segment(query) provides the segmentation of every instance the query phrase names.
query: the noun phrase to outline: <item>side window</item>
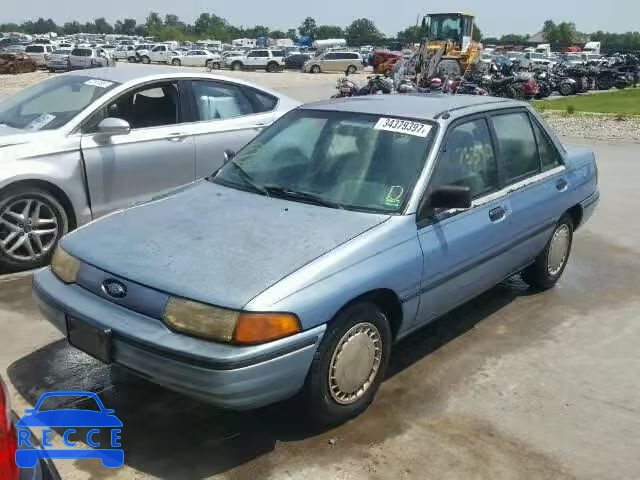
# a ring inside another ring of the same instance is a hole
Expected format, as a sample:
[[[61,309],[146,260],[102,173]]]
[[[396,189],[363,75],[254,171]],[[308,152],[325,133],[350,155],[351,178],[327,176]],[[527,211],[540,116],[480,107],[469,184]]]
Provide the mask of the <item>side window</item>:
[[[237,117],[254,113],[254,109],[250,101],[244,94],[241,88],[237,86],[220,82],[194,81],[192,83],[195,100],[200,121],[204,121],[224,119]]]
[[[491,118],[497,139],[497,146],[498,162],[501,173],[507,183],[512,183],[540,172],[540,163],[536,143],[528,114],[524,112],[497,115]]]
[[[270,95],[248,87],[242,87],[243,92],[246,96],[251,102],[253,106],[253,113],[261,113],[271,111],[275,109],[278,103],[278,99]]]
[[[259,56],[258,53],[259,52],[254,51],[250,51],[249,53],[248,51],[247,57],[255,57]]]
[[[329,53],[325,55],[324,60],[335,60],[337,57],[338,56],[334,53]]]
[[[83,128],[83,133],[94,133],[98,124],[105,118],[115,117],[125,120],[129,123],[132,129],[137,129],[171,125],[179,123],[179,112],[178,89],[177,84],[169,82],[150,85],[123,95],[94,114],[85,124]]]
[[[537,122],[533,121],[532,123],[537,142],[542,167],[542,171],[551,169],[561,165],[560,155],[548,136]]]
[[[474,199],[498,190],[499,186],[497,167],[489,130],[485,119],[479,119],[453,127],[447,134],[444,150],[441,154],[432,177],[431,187],[444,186],[462,186],[470,188],[471,194]]]

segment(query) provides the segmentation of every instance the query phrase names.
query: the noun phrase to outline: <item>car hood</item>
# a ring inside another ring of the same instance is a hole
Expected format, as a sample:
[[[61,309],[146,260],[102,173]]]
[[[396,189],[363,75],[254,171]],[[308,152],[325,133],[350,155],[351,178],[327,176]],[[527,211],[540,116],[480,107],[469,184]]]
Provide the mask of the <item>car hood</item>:
[[[94,266],[118,276],[174,295],[228,308],[240,309],[260,293],[305,265],[366,231],[384,222],[390,216],[335,209],[279,199],[233,189],[201,180],[174,194],[110,215],[72,233],[62,241],[63,248],[76,257]]]

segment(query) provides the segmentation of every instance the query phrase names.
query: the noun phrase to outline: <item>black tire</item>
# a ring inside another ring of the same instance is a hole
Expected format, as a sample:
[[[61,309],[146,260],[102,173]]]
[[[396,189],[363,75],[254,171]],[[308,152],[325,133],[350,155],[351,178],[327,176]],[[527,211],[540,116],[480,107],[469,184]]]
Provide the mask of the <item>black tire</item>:
[[[142,56],[141,58],[141,62],[144,64],[150,64],[151,62],[149,57],[147,56]]]
[[[137,58],[132,56],[129,56],[131,57],[127,57],[129,58],[127,59],[129,63],[137,63]]]
[[[10,255],[4,247],[0,247],[0,272],[11,272],[27,270],[41,267],[49,264],[52,255],[59,239],[69,231],[69,222],[68,215],[60,201],[48,191],[32,186],[16,186],[14,187],[9,187],[0,193],[0,216],[5,217],[4,210],[17,202],[24,200],[37,200],[46,206],[55,217],[57,224],[55,233],[50,235],[54,238],[51,248],[45,253],[32,260],[22,260],[14,258]],[[0,239],[4,239],[10,233],[9,228],[5,225],[0,225]],[[50,237],[45,237],[45,243],[49,243]],[[14,242],[10,242],[9,247],[14,245]]]
[[[559,93],[564,96],[567,96],[575,94],[575,86],[569,83],[562,83],[559,87]]]
[[[49,68],[47,69],[49,73],[55,73],[56,70],[53,68]]]
[[[270,62],[266,65],[266,69],[265,70],[270,73],[274,73],[278,71],[278,64],[275,62]]]
[[[210,69],[215,70],[220,70],[221,68],[221,63],[219,62],[212,62],[210,66]]]
[[[321,428],[341,423],[359,415],[369,406],[385,376],[391,350],[392,336],[388,320],[379,308],[372,303],[364,302],[351,305],[340,312],[332,322],[327,326],[327,330],[315,355],[307,376],[302,394],[302,399],[309,412],[309,418],[314,427]],[[379,334],[380,344],[380,360],[378,369],[364,393],[352,403],[342,404],[336,401],[330,390],[329,384],[330,380],[329,376],[330,366],[336,350],[344,336],[357,325],[368,328],[372,325]]]
[[[321,72],[321,69],[319,65],[313,65],[310,70],[310,73],[316,74]]]
[[[242,62],[238,61],[236,61],[231,64],[231,70],[236,71],[242,70],[243,69],[243,65]]]
[[[179,59],[176,59],[172,60],[172,65],[178,67],[182,66],[181,65],[181,61]]]
[[[348,75],[352,75],[356,73],[357,71],[357,67],[353,65],[351,65],[347,68],[346,73]]]
[[[567,214],[564,214],[555,227],[550,239],[544,249],[538,256],[532,264],[522,271],[521,275],[523,280],[532,287],[539,290],[546,290],[552,288],[561,277],[565,269],[569,259],[571,251],[574,227],[571,217]],[[563,229],[567,229],[568,235],[568,245],[559,270],[551,272],[549,263],[551,246],[556,236]]]
[[[437,73],[443,76],[459,76],[461,73],[460,65],[456,60],[450,59],[446,59],[440,61],[437,66]]]

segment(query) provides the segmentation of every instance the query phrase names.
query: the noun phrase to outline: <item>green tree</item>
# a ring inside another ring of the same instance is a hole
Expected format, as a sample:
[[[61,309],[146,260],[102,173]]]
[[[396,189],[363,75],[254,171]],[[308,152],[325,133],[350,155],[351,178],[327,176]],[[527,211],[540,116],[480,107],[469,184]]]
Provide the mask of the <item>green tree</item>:
[[[100,18],[95,19],[94,23],[96,28],[96,33],[103,34],[109,34],[113,33],[113,28],[111,24],[107,22],[105,18],[102,17]]]
[[[298,28],[298,31],[301,37],[310,37],[314,39],[317,26],[315,19],[311,17],[307,17],[303,22]]]
[[[21,30],[21,26],[15,23],[7,23],[3,24],[0,24],[0,31],[3,32],[16,32]]]
[[[558,25],[558,41],[565,45],[569,45],[573,43],[575,39],[576,35],[576,28],[574,23],[570,22],[563,22]]]
[[[131,18],[125,18],[122,22],[122,32],[120,33],[127,35],[131,35],[131,36],[135,35],[137,23],[135,19]]]
[[[367,44],[375,44],[383,40],[384,36],[377,28],[374,22],[366,18],[360,18],[351,23],[345,30],[348,44],[353,46],[357,46]]]
[[[157,12],[151,11],[147,17],[145,25],[147,30],[150,35],[155,36],[160,30],[163,26],[162,20],[160,16]]]
[[[344,38],[344,33],[343,29],[339,26],[329,25],[321,25],[316,27],[314,39],[320,40],[334,38]]]
[[[543,32],[543,37],[545,41],[551,44],[557,44],[559,41],[559,29],[553,20],[546,20],[543,25],[542,34]]]
[[[287,34],[284,32],[280,30],[275,30],[270,32],[270,37],[274,39],[283,39],[287,38]]]
[[[257,25],[250,29],[247,29],[245,33],[246,33],[247,37],[251,38],[266,37],[270,36],[270,29],[267,27],[261,25]]]
[[[134,34],[141,37],[145,37],[149,34],[147,30],[146,25],[142,24],[138,24],[140,25],[136,25],[135,29]]]
[[[405,30],[398,32],[397,37],[398,41],[405,44],[418,43],[422,40],[422,29],[419,25],[415,25],[406,28]]]
[[[482,39],[482,32],[475,22],[474,22],[473,26],[472,39],[473,41],[480,42]]]
[[[184,25],[180,20],[178,16],[174,14],[166,14],[164,23],[166,26],[173,27],[179,27],[181,24]]]
[[[483,45],[496,45],[500,43],[500,39],[496,37],[487,37],[482,39]]]
[[[65,34],[74,34],[81,33],[81,26],[79,22],[77,21],[74,21],[70,22],[66,22],[63,27],[63,30]]]
[[[507,34],[502,36],[499,43],[505,45],[521,45],[527,43],[529,36],[527,35],[511,34]]]
[[[296,30],[292,28],[293,29],[288,29],[286,34],[287,38],[289,38],[295,42],[299,39],[298,38]]]

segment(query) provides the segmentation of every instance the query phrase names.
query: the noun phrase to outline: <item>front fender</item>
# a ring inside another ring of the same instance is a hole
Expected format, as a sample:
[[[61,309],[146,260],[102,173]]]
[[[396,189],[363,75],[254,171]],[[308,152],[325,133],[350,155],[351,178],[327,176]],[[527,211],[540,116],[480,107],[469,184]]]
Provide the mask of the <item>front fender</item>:
[[[340,309],[355,298],[372,291],[383,289],[392,291],[400,299],[414,297],[411,301],[402,303],[403,323],[399,330],[411,323],[417,311],[418,299],[412,294],[418,291],[422,272],[422,251],[419,245],[414,215],[394,217],[312,262],[263,292],[247,304],[244,310],[257,311],[275,311],[292,312],[299,316],[304,330],[324,324],[333,318]]]

